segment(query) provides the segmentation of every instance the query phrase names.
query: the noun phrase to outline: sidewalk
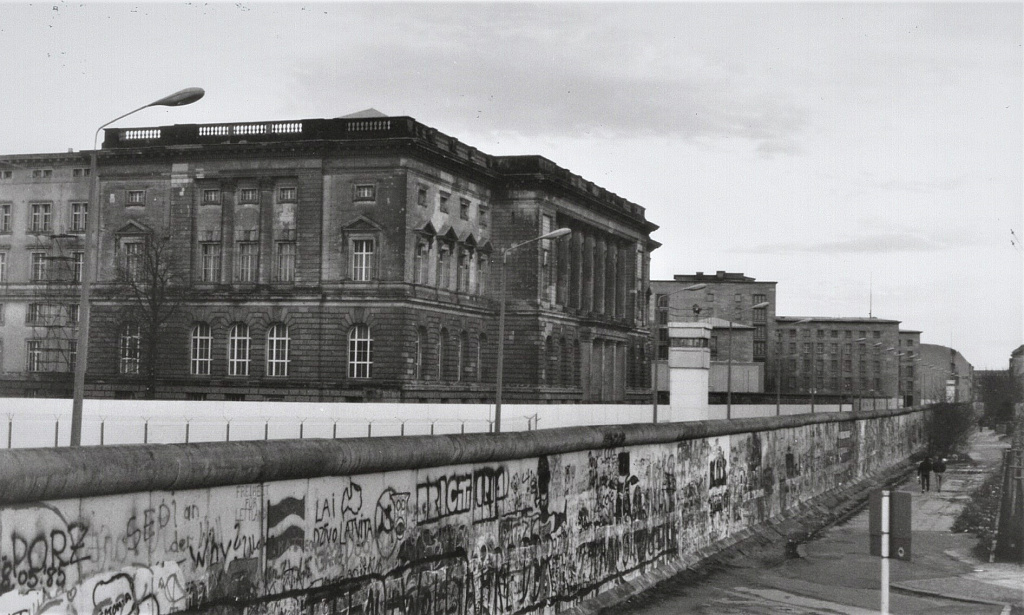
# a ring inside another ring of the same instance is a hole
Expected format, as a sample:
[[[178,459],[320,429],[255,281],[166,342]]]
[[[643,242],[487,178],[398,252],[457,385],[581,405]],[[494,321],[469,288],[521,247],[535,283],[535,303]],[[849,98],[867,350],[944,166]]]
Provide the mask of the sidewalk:
[[[938,493],[933,475],[931,491],[922,493],[915,477],[900,486],[898,490],[912,492],[913,558],[925,560],[940,555],[928,548],[941,546],[941,533],[949,534],[953,522],[965,504],[969,501],[971,492],[983,483],[987,476],[998,469],[1001,459],[1001,451],[1009,446],[1008,440],[1001,440],[991,429],[972,434],[968,452],[975,463],[950,465],[944,478],[942,493]],[[890,583],[893,590],[915,594],[948,598],[981,604],[1002,605],[1006,614],[1010,613],[1010,606],[1024,607],[1024,569],[1015,564],[990,563],[973,558],[968,545],[962,544],[954,548],[940,549],[942,556],[973,567],[971,571],[950,576],[935,576],[928,578],[904,578]],[[905,567],[914,567],[913,561]]]

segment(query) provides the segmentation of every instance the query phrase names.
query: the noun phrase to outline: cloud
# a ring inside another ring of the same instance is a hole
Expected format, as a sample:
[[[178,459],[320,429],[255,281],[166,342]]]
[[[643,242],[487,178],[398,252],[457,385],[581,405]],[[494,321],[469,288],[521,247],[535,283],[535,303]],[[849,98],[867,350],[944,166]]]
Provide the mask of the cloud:
[[[790,241],[767,243],[736,249],[737,252],[760,254],[781,254],[794,253],[817,254],[855,254],[888,253],[932,252],[959,248],[979,244],[978,238],[970,235],[933,238],[911,233],[892,232],[890,233],[878,233],[833,240],[813,242]]]
[[[448,132],[514,132],[526,137],[671,138],[694,141],[742,140],[763,156],[786,155],[800,152],[800,136],[808,124],[808,112],[790,99],[782,84],[765,89],[764,82],[747,74],[749,67],[735,66],[695,53],[681,41],[639,36],[626,45],[629,32],[617,32],[606,16],[596,19],[589,13],[573,23],[553,26],[542,17],[572,21],[573,12],[548,6],[525,12],[509,5],[461,5],[458,16],[416,13],[413,28],[431,33],[429,37],[362,36],[356,50],[352,41],[338,41],[338,48],[319,58],[305,57],[292,68],[290,88],[309,106],[332,109],[337,116],[371,106],[393,115],[409,115]],[[338,61],[347,57],[360,57],[358,62]],[[389,32],[404,25],[391,23]]]

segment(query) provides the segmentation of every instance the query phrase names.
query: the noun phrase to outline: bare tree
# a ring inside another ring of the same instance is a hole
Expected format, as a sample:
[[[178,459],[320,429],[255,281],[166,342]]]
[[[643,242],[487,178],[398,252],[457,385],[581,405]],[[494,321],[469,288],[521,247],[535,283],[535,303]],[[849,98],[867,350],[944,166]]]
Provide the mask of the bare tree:
[[[141,349],[141,372],[146,376],[146,399],[155,399],[158,373],[157,351],[163,330],[180,311],[187,297],[188,279],[187,255],[181,255],[169,236],[159,237],[149,234],[123,239],[120,244],[114,284],[111,289],[116,295],[121,321],[138,327]]]

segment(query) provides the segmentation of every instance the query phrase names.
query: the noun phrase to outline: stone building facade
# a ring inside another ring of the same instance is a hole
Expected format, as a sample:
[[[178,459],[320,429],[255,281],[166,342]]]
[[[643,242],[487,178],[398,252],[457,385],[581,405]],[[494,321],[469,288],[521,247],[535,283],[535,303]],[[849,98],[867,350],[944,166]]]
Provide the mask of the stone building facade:
[[[928,390],[927,397],[934,398],[938,401],[956,403],[974,401],[974,367],[960,352],[953,348],[935,344],[920,344],[920,366],[926,376],[924,387]]]
[[[108,129],[99,157],[100,245],[91,325],[87,396],[139,397],[150,387],[147,352],[156,358],[156,396],[166,398],[250,400],[355,401],[361,400],[487,402],[494,399],[498,304],[502,249],[564,226],[573,230],[571,236],[527,244],[508,253],[504,399],[509,402],[624,402],[650,399],[646,365],[649,335],[643,297],[647,296],[652,225],[641,208],[538,156],[493,157],[407,117],[361,117],[322,120]],[[158,244],[177,273],[181,299],[153,345],[146,344],[146,324],[126,315],[124,283]]]
[[[898,362],[901,358],[896,353],[901,341],[899,321],[875,318],[839,317],[805,317],[781,316],[776,318],[777,335],[776,350],[779,358],[777,378],[781,381],[783,393],[846,395],[897,400],[900,391]]]
[[[89,160],[79,153],[0,156],[0,394],[11,396],[71,395],[71,378],[76,351],[79,280],[84,252],[84,235],[88,213],[89,187]]]

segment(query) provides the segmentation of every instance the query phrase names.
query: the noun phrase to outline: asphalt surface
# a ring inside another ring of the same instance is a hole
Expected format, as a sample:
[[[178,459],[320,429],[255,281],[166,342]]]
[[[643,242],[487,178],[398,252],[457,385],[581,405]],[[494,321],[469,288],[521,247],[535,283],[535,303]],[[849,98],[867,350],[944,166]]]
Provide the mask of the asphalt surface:
[[[775,557],[740,557],[712,567],[695,579],[693,574],[677,576],[603,613],[619,615],[676,615],[682,613],[737,615],[787,614],[792,615],[859,615],[880,612],[880,559],[869,554],[868,513],[866,508],[844,522],[823,530],[798,550],[803,557],[785,558],[774,547]],[[974,489],[999,465],[1002,450],[1010,445],[991,431],[973,434],[969,451],[974,463],[949,465],[941,494],[932,480],[932,490],[923,494],[913,476],[898,487],[912,493],[912,562],[890,561],[890,614],[1010,614],[1011,605],[1024,605],[1024,569],[1014,564],[988,564],[970,556],[977,539],[971,534],[953,534],[949,528]]]

